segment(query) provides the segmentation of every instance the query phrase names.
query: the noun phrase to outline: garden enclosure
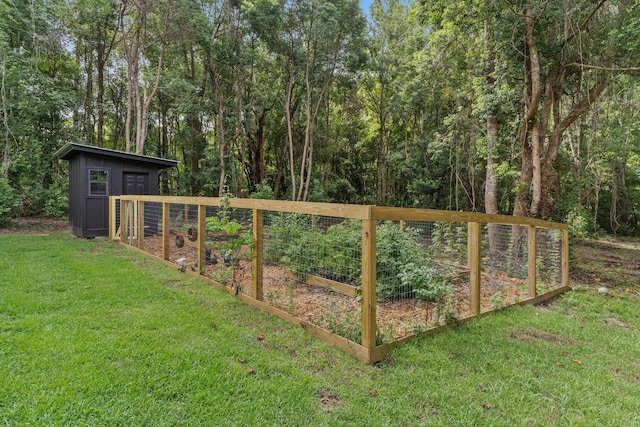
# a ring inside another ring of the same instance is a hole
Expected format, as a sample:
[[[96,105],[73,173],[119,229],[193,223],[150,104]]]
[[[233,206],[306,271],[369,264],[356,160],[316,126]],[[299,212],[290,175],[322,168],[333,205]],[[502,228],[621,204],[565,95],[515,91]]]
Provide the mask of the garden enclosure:
[[[155,256],[185,272],[199,277],[251,304],[300,326],[368,363],[378,362],[393,347],[413,337],[430,334],[479,315],[514,304],[541,302],[568,289],[568,233],[566,225],[521,217],[438,210],[229,198],[171,197],[126,195],[112,197],[110,201],[110,238]]]

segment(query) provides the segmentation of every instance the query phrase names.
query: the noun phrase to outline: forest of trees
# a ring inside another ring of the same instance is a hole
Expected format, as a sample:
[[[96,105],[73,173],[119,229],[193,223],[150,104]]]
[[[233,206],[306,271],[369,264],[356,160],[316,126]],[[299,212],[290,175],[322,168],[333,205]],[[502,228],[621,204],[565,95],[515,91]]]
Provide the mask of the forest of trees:
[[[65,215],[67,207],[67,165],[53,154],[68,141],[180,160],[179,166],[162,176],[163,194],[216,196],[226,191],[236,196],[416,207],[512,214],[570,222],[577,230],[640,234],[640,0],[375,0],[363,11],[357,0],[0,0],[0,102],[2,163],[0,169],[0,215]]]

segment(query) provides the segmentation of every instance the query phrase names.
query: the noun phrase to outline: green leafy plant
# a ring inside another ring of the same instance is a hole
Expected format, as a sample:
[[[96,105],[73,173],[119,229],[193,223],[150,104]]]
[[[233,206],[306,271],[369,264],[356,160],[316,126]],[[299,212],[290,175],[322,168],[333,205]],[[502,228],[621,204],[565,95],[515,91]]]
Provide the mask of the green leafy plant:
[[[402,231],[398,224],[389,221],[378,225],[376,232],[376,255],[377,289],[378,298],[382,299],[391,298],[410,298],[414,296],[411,290],[404,286],[398,276],[402,272],[406,265],[414,263],[421,264],[426,258],[426,253],[416,240],[417,234],[414,229],[408,228]]]
[[[256,186],[256,191],[250,194],[248,198],[257,199],[264,199],[271,200],[276,199],[272,188],[267,184],[260,184]]]
[[[206,227],[207,231],[212,233],[221,232],[228,235],[236,235],[243,228],[242,224],[232,220],[229,220],[223,217],[215,216],[206,218]]]
[[[589,233],[589,221],[588,217],[589,215],[585,207],[581,206],[577,206],[570,209],[567,215],[566,222],[568,226],[569,232],[571,237],[586,237]]]
[[[453,288],[450,280],[452,272],[450,268],[443,268],[440,270],[432,265],[416,265],[413,263],[408,263],[403,266],[398,276],[404,288],[409,292],[413,292],[417,297],[425,302],[424,306],[425,310],[425,321],[428,322],[430,318],[430,302],[435,305],[435,318],[438,322],[446,301],[446,296],[452,292]]]
[[[435,256],[439,254],[446,254],[449,258],[456,259],[463,261],[467,250],[467,230],[464,223],[448,222],[439,221],[435,223],[434,229],[431,237],[432,241],[430,248],[431,254]]]

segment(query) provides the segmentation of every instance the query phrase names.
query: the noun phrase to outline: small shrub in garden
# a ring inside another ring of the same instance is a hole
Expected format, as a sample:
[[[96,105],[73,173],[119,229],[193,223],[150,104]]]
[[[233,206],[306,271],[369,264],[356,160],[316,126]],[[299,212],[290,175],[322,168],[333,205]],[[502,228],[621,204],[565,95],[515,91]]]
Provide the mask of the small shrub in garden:
[[[408,263],[402,267],[402,270],[398,277],[406,290],[413,293],[417,297],[425,302],[425,320],[428,322],[430,316],[428,302],[434,303],[435,307],[436,321],[440,316],[444,309],[447,298],[453,290],[453,286],[450,285],[453,272],[451,268],[447,267],[436,267],[432,265],[416,265],[412,263]],[[451,320],[452,312],[445,313],[445,319],[448,324]]]
[[[416,240],[416,233],[414,229],[409,228],[402,231],[398,225],[391,222],[385,222],[377,226],[376,235],[376,259],[377,281],[377,290],[378,298],[382,299],[389,298],[409,298],[413,296],[412,293],[407,291],[398,278],[398,275],[402,272],[405,265],[411,263],[420,263],[425,260],[425,254],[420,245]]]
[[[452,291],[453,287],[449,283],[449,274],[439,271],[436,267],[429,265],[416,265],[412,262],[402,266],[401,272],[397,275],[403,285],[421,299],[437,303],[442,301],[447,293]]]
[[[435,223],[434,230],[432,234],[432,244],[430,248],[431,253],[435,256],[440,255],[445,255],[454,260],[463,261],[466,256],[467,246],[467,231],[466,226],[461,223],[451,222],[444,222],[440,221]]]
[[[271,218],[271,223],[265,233],[264,249],[265,259],[274,261],[279,260],[286,264],[292,264],[292,259],[296,259],[296,251],[301,250],[299,240],[303,234],[315,232],[311,228],[311,222],[309,216],[297,214],[286,214],[282,213]]]
[[[242,229],[242,225],[236,221],[230,220],[226,220],[222,218],[215,216],[206,218],[206,226],[207,232],[215,233],[216,232],[222,232],[228,235],[236,235]]]

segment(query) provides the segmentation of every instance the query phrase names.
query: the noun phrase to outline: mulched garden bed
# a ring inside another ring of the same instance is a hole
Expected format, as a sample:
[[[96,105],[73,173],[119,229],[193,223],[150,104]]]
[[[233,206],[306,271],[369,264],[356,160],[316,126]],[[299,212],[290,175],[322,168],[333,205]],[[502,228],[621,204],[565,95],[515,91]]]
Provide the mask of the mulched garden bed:
[[[360,303],[358,297],[348,296],[322,286],[311,285],[296,279],[288,267],[280,264],[265,263],[263,267],[263,287],[264,301],[277,308],[290,313],[301,319],[350,339],[358,339],[360,327]],[[456,318],[465,318],[471,315],[469,308],[469,283],[468,276],[454,285],[455,289],[437,317],[435,305],[416,298],[393,301],[389,300],[379,301],[377,305],[377,324],[384,341],[393,341],[439,325],[444,323],[447,311]],[[512,304],[527,298],[526,281],[487,273],[482,273],[481,310],[486,311]],[[219,283],[234,288],[247,295],[252,296],[252,286],[251,259],[240,259],[233,269],[224,265],[224,255],[212,248],[210,257],[216,260],[215,264],[207,264],[205,274]],[[170,262],[185,257],[189,268],[195,269],[197,254],[196,244],[187,240],[182,248],[176,247],[172,236],[170,254]],[[158,236],[151,236],[144,239],[144,250],[154,256],[162,258],[162,239]]]

